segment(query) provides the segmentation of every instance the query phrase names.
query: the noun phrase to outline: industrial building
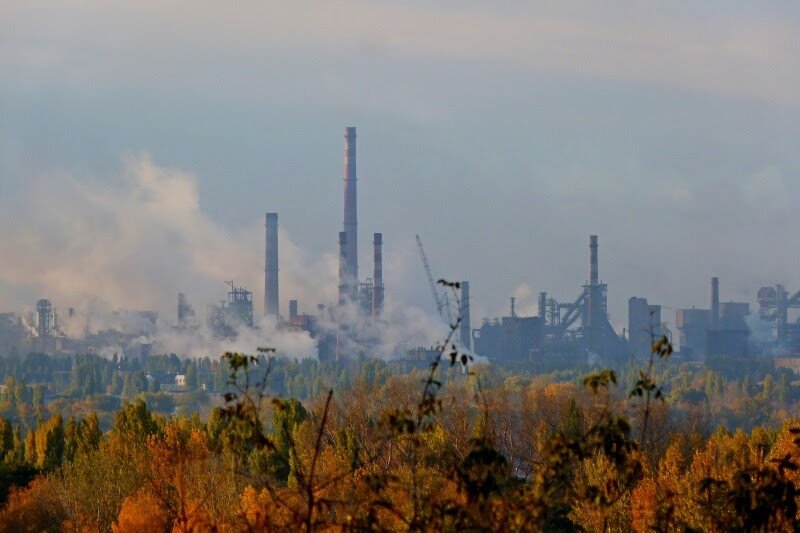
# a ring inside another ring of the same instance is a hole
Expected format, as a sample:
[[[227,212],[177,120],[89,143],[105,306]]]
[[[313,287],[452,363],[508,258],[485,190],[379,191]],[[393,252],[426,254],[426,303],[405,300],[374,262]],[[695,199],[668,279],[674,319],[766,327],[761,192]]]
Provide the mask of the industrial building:
[[[776,341],[778,351],[795,355],[800,353],[800,313],[796,310],[800,309],[800,290],[790,295],[783,285],[779,284],[773,287],[768,286],[760,288],[757,294],[759,309],[758,314],[759,318],[767,322],[772,326]]]
[[[620,333],[613,329],[608,310],[608,286],[600,280],[598,236],[589,236],[589,277],[574,299],[559,300],[541,291],[536,316],[518,316],[513,297],[508,314],[494,319],[483,318],[480,327],[472,329],[470,282],[465,280],[444,287],[435,281],[419,235],[416,236],[419,253],[437,310],[444,321],[455,328],[453,340],[464,351],[486,357],[491,362],[514,365],[541,372],[569,366],[592,365],[615,365],[648,357],[653,339],[665,335],[672,340],[672,331],[662,319],[662,307],[637,296],[629,298],[627,328]],[[298,299],[288,299],[288,315],[281,315],[278,212],[265,213],[263,314],[279,328],[307,332],[316,340],[319,359],[347,361],[362,356],[388,355],[377,353],[384,321],[385,290],[383,275],[383,233],[372,233],[372,275],[361,279],[359,271],[357,141],[356,127],[344,128],[343,181],[343,220],[338,236],[339,272],[336,302],[316,304],[316,312],[302,312]],[[141,311],[140,341],[130,332],[105,331],[91,334],[88,323],[81,342],[66,337],[62,331],[57,310],[49,299],[41,298],[30,315],[0,314],[0,353],[21,352],[93,351],[104,346],[119,346],[144,358],[152,347],[146,335],[156,329],[157,313]],[[698,361],[717,356],[744,357],[753,351],[749,326],[750,306],[747,302],[720,301],[718,277],[712,278],[709,308],[677,308],[675,319],[681,358]],[[758,292],[758,318],[773,327],[775,355],[800,355],[800,290],[792,295],[781,285],[762,287]],[[251,291],[228,280],[227,299],[209,307],[206,322],[213,334],[224,339],[234,337],[241,328],[257,329]],[[178,293],[176,330],[193,331],[201,326],[185,293]],[[406,345],[403,350],[415,366],[435,354],[427,347],[409,351]]]
[[[610,322],[607,307],[607,285],[599,280],[598,237],[592,234],[589,245],[589,281],[583,287],[579,296],[572,303],[560,303],[545,292],[540,293],[538,317],[517,317],[512,300],[511,315],[490,321],[485,318],[481,327],[472,332],[475,352],[494,361],[502,363],[517,363],[526,362],[536,369],[542,370],[582,364],[615,364],[627,360],[630,355],[627,341],[615,332]]]
[[[452,326],[456,326],[456,320],[460,319],[458,326],[458,342],[462,348],[468,351],[472,349],[472,335],[470,311],[470,288],[469,281],[461,281],[451,288],[444,286],[440,289],[434,280],[428,259],[423,246],[420,236],[416,234],[416,240],[419,254],[436,307],[438,315]],[[449,290],[460,291],[460,294],[453,292],[453,296],[458,302],[459,312],[458,317],[454,316],[450,303]]]
[[[307,332],[317,340],[319,358],[324,360],[349,358],[359,354],[372,353],[377,344],[380,321],[384,309],[385,290],[383,279],[383,233],[373,233],[373,276],[360,281],[358,262],[358,232],[356,127],[346,127],[344,135],[344,206],[343,229],[338,235],[339,257],[339,277],[337,303],[327,306],[321,303],[317,304],[317,315],[300,314],[298,300],[289,300],[289,318],[281,317],[279,293],[279,260],[278,213],[266,213],[264,301],[264,314],[273,318],[280,328],[300,329]]]
[[[231,338],[236,336],[237,327],[247,327],[252,329],[254,326],[252,292],[243,287],[237,287],[233,281],[227,281],[229,288],[227,295],[227,300],[222,301],[217,305],[213,304],[209,306],[207,321],[209,327],[216,336],[224,338]]]
[[[655,339],[665,336],[671,341],[672,334],[668,327],[662,322],[661,305],[650,305],[646,299],[639,297],[630,297],[628,308],[628,339],[630,352],[634,358],[640,360],[649,357],[652,349],[652,344]]]
[[[676,326],[680,335],[680,353],[686,360],[701,360],[710,356],[726,356],[743,357],[749,353],[749,344],[750,330],[745,320],[750,313],[749,304],[745,302],[720,302],[719,287],[719,277],[711,278],[710,309],[677,309],[676,314]]]

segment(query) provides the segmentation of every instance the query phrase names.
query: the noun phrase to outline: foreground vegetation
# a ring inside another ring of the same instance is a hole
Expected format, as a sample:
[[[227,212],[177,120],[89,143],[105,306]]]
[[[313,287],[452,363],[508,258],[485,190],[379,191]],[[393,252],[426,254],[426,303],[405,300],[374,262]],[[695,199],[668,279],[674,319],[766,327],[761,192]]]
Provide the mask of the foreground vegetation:
[[[580,381],[568,375],[531,377],[507,376],[490,367],[476,367],[449,346],[430,371],[394,376],[379,372],[357,374],[343,390],[319,392],[312,400],[279,399],[269,393],[274,369],[284,363],[267,353],[254,357],[228,353],[223,359],[230,385],[225,407],[213,409],[204,421],[198,414],[167,416],[154,413],[140,397],[123,403],[106,432],[94,414],[65,420],[57,413],[26,431],[23,424],[0,420],[1,486],[12,489],[0,516],[3,531],[82,530],[98,531],[363,529],[376,530],[446,530],[735,531],[795,529],[800,452],[793,420],[771,425],[793,402],[789,379],[725,379],[720,374],[664,364],[672,349],[664,338],[654,344],[653,360],[638,373],[597,372]],[[729,431],[711,426],[717,399],[729,409],[768,414],[761,424]],[[663,388],[657,383],[662,377],[671,386]]]

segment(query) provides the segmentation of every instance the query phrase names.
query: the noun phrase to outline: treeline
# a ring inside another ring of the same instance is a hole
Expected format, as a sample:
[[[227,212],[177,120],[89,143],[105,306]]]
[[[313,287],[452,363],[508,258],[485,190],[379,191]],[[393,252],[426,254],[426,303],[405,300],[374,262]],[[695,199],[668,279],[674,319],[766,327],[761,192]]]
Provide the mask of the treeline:
[[[56,414],[81,417],[96,412],[105,431],[112,425],[114,412],[121,408],[123,401],[141,398],[150,410],[164,414],[197,412],[207,416],[212,403],[207,393],[224,394],[228,389],[229,369],[219,361],[208,358],[182,359],[173,354],[148,356],[145,361],[115,356],[108,358],[95,355],[50,355],[33,353],[23,357],[13,356],[0,358],[0,416],[28,430],[42,420]],[[328,389],[344,390],[355,379],[363,379],[371,383],[385,381],[389,374],[387,364],[380,360],[364,359],[353,364],[341,364],[308,359],[300,361],[275,356],[270,363],[268,391],[275,396],[297,398],[305,401]],[[176,385],[176,375],[184,376],[182,388]],[[262,371],[267,368],[266,359],[262,357]],[[177,394],[165,393],[164,389]]]
[[[225,360],[231,382],[225,407],[212,410],[205,421],[196,415],[167,417],[153,413],[141,399],[123,404],[106,433],[98,429],[97,419],[68,420],[52,417],[27,434],[3,421],[4,477],[36,475],[27,487],[13,489],[0,517],[5,530],[187,531],[192,530],[413,530],[766,531],[795,529],[800,483],[800,430],[788,415],[779,421],[774,414],[796,402],[789,382],[787,394],[780,394],[781,373],[737,382],[707,368],[667,364],[645,365],[640,373],[600,371],[579,379],[569,374],[525,377],[506,374],[495,367],[462,367],[455,355],[426,372],[376,376],[369,365],[337,392],[321,390],[310,402],[275,398],[269,391],[283,362],[228,353]],[[732,411],[755,402],[772,412],[766,424],[730,431],[715,426],[713,412],[724,402]],[[669,356],[668,343],[657,344],[659,358]]]

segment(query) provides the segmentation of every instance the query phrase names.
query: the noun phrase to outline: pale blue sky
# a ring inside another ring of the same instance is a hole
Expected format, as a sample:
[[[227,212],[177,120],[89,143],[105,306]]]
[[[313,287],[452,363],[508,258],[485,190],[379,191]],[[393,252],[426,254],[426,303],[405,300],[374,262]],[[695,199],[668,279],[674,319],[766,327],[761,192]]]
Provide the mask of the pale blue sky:
[[[625,319],[627,297],[637,295],[673,307],[706,304],[708,277],[721,276],[723,298],[752,299],[759,285],[783,282],[792,290],[799,289],[800,104],[800,9],[787,2],[540,2],[300,2],[75,2],[0,2],[0,252],[4,263],[25,254],[64,265],[59,273],[20,267],[0,276],[0,303],[18,307],[34,294],[57,292],[66,300],[86,287],[57,291],[72,268],[80,278],[87,266],[53,252],[45,224],[31,224],[30,217],[50,217],[58,225],[58,202],[47,203],[48,214],[33,211],[29,181],[36,177],[37,194],[63,190],[65,180],[112,183],[125,173],[124,157],[148,152],[153,164],[189,173],[196,182],[200,212],[225,235],[251,237],[256,264],[263,244],[255,231],[267,209],[279,211],[282,226],[313,262],[334,251],[341,218],[342,133],[345,125],[358,126],[362,273],[369,268],[370,232],[384,231],[388,262],[395,260],[393,296],[427,308],[431,303],[413,248],[414,233],[421,233],[438,275],[471,280],[475,308],[492,315],[504,310],[510,294],[547,290],[564,301],[575,297],[588,274],[588,234],[600,234],[601,277],[610,284],[610,307],[617,325]],[[178,264],[197,272],[196,284],[211,276],[201,264],[175,262],[161,240],[152,249],[168,271]],[[149,243],[147,235],[132,240],[130,256],[141,255]],[[117,306],[126,291],[110,282],[106,297]],[[175,247],[196,242],[175,229]],[[259,268],[255,263],[252,285],[260,293]],[[152,307],[170,308],[172,292]],[[84,223],[82,232],[104,230]],[[130,215],[114,224],[136,223]],[[147,270],[157,276],[158,261]]]

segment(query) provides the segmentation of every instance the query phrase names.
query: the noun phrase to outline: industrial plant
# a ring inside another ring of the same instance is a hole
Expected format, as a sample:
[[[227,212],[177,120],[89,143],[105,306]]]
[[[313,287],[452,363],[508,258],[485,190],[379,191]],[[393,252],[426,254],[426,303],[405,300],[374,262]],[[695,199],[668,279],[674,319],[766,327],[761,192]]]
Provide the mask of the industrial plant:
[[[676,356],[686,361],[700,361],[719,356],[746,357],[763,353],[785,358],[800,355],[800,324],[794,311],[800,309],[800,291],[792,294],[780,284],[758,290],[758,314],[752,314],[748,302],[720,301],[720,279],[711,278],[708,308],[677,308],[672,324],[661,307],[639,296],[629,297],[627,327],[616,330],[608,313],[609,286],[600,279],[598,235],[589,236],[588,278],[570,299],[558,299],[547,292],[538,293],[538,314],[523,317],[517,312],[515,298],[511,298],[508,315],[482,319],[474,329],[471,322],[470,280],[442,287],[435,279],[420,235],[415,236],[422,270],[441,321],[456,328],[454,339],[462,351],[479,356],[481,360],[531,372],[543,372],[572,367],[623,365],[649,356],[653,340],[665,335],[679,349]],[[208,306],[204,321],[198,317],[187,293],[178,293],[176,322],[165,322],[153,311],[126,311],[126,327],[98,329],[86,324],[82,335],[66,334],[55,306],[46,298],[39,299],[32,314],[0,313],[0,351],[7,353],[41,352],[102,353],[110,347],[134,358],[146,358],[152,350],[152,334],[165,326],[183,335],[210,334],[214,339],[233,340],[249,330],[257,339],[261,328],[306,334],[313,340],[319,360],[347,362],[370,356],[393,360],[402,368],[426,366],[437,353],[432,347],[403,344],[387,348],[381,334],[390,326],[384,318],[383,233],[372,233],[372,276],[360,277],[359,260],[356,127],[346,127],[344,134],[344,193],[342,230],[330,240],[338,244],[338,281],[336,302],[316,302],[301,313],[301,301],[288,299],[288,316],[281,315],[279,217],[277,212],[265,213],[263,320],[254,308],[253,291],[231,279],[217,303]],[[753,321],[771,332],[768,340],[752,338]],[[68,308],[67,319],[73,320],[74,310]]]

